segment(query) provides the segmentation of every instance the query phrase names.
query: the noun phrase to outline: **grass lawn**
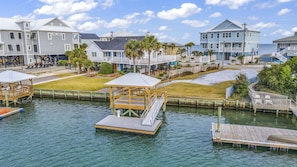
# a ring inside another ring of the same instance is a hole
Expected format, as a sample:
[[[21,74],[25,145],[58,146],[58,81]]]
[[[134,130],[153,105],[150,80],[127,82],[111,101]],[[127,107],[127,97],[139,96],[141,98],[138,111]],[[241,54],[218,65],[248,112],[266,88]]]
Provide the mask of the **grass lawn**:
[[[41,89],[45,89],[64,90],[73,90],[92,91],[96,91],[107,87],[103,85],[109,81],[113,79],[109,78],[99,77],[94,77],[78,76],[80,77],[76,77],[65,79],[60,80],[46,83],[37,85],[34,85],[34,88]]]
[[[167,90],[168,94],[168,96],[177,97],[197,97],[213,99],[214,98],[215,99],[220,98],[218,99],[223,99],[225,98],[225,94],[226,88],[230,87],[232,85],[232,81],[228,81],[224,82],[209,86],[208,85],[204,85],[188,83],[177,83],[166,86],[165,89]]]

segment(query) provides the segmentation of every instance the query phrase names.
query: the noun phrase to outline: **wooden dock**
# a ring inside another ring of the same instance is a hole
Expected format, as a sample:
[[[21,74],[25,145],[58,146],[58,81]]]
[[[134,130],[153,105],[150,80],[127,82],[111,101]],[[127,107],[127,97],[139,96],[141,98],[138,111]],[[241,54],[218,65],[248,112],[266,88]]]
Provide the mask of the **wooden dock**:
[[[151,135],[155,135],[160,127],[162,123],[162,121],[160,120],[155,120],[155,121],[152,126],[150,126],[142,125],[142,120],[141,118],[131,117],[126,117],[124,116],[118,117],[115,115],[109,115],[100,121],[95,124],[95,128],[97,129],[101,129],[119,131],[133,133]]]
[[[296,150],[297,150],[297,144],[293,143],[288,143],[276,141],[268,140],[269,135],[274,135],[286,137],[291,138],[297,138],[297,130],[292,130],[276,128],[265,127],[253,126],[238,125],[228,124],[221,124],[219,130],[220,128],[219,132],[217,132],[217,128],[218,128],[216,123],[212,123],[212,138],[213,142],[218,143],[227,143],[237,145],[246,145],[250,147],[265,147],[273,149]]]

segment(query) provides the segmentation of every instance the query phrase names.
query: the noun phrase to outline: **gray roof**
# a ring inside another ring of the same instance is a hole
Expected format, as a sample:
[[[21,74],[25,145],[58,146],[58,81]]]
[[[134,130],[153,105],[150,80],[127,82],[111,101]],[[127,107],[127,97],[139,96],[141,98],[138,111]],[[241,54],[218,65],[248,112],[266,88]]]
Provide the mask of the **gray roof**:
[[[243,23],[241,23],[237,21],[229,20],[227,19],[216,26],[211,28],[207,30],[202,32],[203,33],[212,32],[229,31],[237,31],[244,30],[244,28]],[[247,31],[251,31],[260,32],[260,31],[248,25],[246,25],[246,29]]]
[[[276,40],[273,41],[273,43],[288,42],[290,43],[291,42],[297,43],[297,32],[295,32],[294,36],[287,37]]]
[[[143,36],[131,36],[129,37],[115,37],[110,41],[94,41],[95,44],[103,50],[124,50],[124,48],[127,42],[131,39],[135,39],[139,41],[143,39],[145,37]]]
[[[99,40],[100,39],[96,34],[90,33],[80,33],[80,39],[98,39]]]
[[[110,86],[127,87],[129,86],[134,87],[148,87],[148,88],[156,86],[156,85],[162,81],[159,79],[142,74],[138,73],[129,73],[106,83],[105,84],[105,85]]]
[[[9,18],[0,18],[0,30],[8,30],[23,31],[18,23],[25,21],[30,23],[30,26],[31,30],[40,31],[46,31],[65,32],[78,32],[75,30],[70,26],[58,18],[51,18],[32,20],[25,19]],[[53,26],[49,25],[50,22],[55,20],[58,20],[64,26]]]
[[[25,80],[28,80],[33,78],[36,76],[29,74],[23,73],[16,71],[11,70],[7,70],[5,71],[0,73],[0,82],[5,83],[10,83],[17,82]]]

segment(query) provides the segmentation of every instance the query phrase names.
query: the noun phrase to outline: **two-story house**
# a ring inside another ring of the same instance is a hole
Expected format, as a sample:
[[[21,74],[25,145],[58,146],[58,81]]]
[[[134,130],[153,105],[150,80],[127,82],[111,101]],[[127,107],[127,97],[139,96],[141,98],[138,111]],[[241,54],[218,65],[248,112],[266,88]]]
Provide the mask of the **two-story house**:
[[[89,59],[93,62],[98,63],[107,62],[113,65],[113,70],[116,71],[124,71],[128,69],[130,69],[133,64],[133,61],[125,56],[124,49],[127,42],[131,39],[135,39],[139,41],[143,39],[146,36],[120,36],[116,37],[112,36],[114,37],[109,37],[109,40],[95,41],[88,46],[87,51],[88,59]],[[166,55],[163,49],[160,49],[160,51],[154,52],[151,53],[150,60],[150,64],[154,70],[155,67],[160,64],[169,65],[170,62],[175,62],[176,60],[176,55]],[[141,69],[143,73],[144,71],[148,64],[148,54],[145,52],[143,56],[139,59],[137,59],[135,63],[136,63],[138,69]]]
[[[282,55],[287,56],[285,57],[291,58],[297,56],[297,32],[294,32],[296,33],[292,36],[287,37],[276,40],[275,40],[272,42],[277,44],[277,52],[278,52]]]
[[[200,48],[206,55],[208,50],[213,50],[215,55],[216,59],[221,60],[230,60],[230,57],[236,57],[240,55],[244,55],[248,60],[251,60],[253,56],[258,55],[259,43],[259,38],[260,32],[248,26],[244,23],[242,24],[235,21],[226,20],[210,29],[200,33]]]
[[[54,18],[33,20],[20,19],[6,18],[0,18],[1,25],[0,26],[0,66],[7,66],[12,65],[16,66],[20,65],[37,66],[41,66],[48,65],[57,64],[59,59],[65,59],[65,52],[74,48],[74,47],[79,45],[79,33],[64,22],[58,18]]]

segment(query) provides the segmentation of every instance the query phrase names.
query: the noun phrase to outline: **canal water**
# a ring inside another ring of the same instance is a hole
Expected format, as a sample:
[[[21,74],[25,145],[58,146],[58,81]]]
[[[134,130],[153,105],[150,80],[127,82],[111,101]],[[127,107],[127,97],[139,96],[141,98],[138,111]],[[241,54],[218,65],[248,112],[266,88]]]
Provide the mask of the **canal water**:
[[[106,166],[110,167],[129,166],[154,167],[165,166],[171,167],[188,166],[186,167],[209,166],[223,167],[230,166],[259,166],[263,167],[268,166],[286,166],[284,167],[296,166],[297,162],[297,152],[282,152],[272,151],[262,148],[252,149],[245,147],[232,147],[232,145],[221,145],[213,144],[211,140],[211,123],[217,121],[216,110],[191,108],[173,107],[168,106],[165,114],[161,113],[158,117],[164,121],[159,132],[155,137],[122,133],[118,133],[107,131],[95,131],[94,124],[111,113],[107,104],[95,102],[62,100],[42,99],[34,99],[33,103],[23,105],[24,112],[5,118],[0,121],[0,167],[38,167],[42,166],[53,167],[71,166],[72,167],[91,167]],[[297,129],[297,123],[293,120],[291,116],[281,116],[277,119],[273,113],[257,113],[256,118],[250,111],[229,111],[223,110],[222,115],[222,123],[264,126]]]

